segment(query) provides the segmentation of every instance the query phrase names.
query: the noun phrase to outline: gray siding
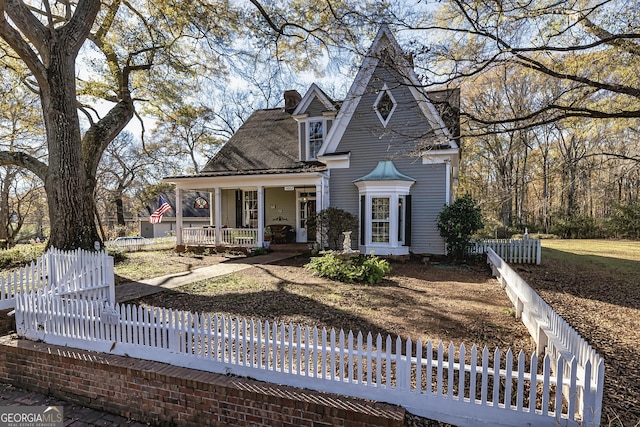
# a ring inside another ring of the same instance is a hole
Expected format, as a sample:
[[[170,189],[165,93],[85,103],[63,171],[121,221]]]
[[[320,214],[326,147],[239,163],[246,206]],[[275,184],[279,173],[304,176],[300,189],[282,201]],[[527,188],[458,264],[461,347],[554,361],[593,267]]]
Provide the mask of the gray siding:
[[[307,124],[306,122],[302,122],[299,126],[299,132],[300,132],[299,136],[300,156],[300,160],[303,161],[307,158],[306,142]]]
[[[318,99],[314,97],[314,98],[304,113],[309,115],[309,117],[322,117],[322,112],[327,111],[327,109]]]
[[[444,254],[444,243],[437,230],[436,219],[446,202],[446,170],[444,164],[423,165],[420,158],[415,157],[417,144],[430,134],[430,127],[408,88],[398,84],[399,77],[378,66],[369,84],[336,151],[351,151],[350,169],[331,169],[330,186],[330,198],[332,206],[347,210],[357,216],[359,212],[359,203],[358,190],[353,181],[371,172],[380,160],[393,160],[398,171],[415,179],[416,183],[411,187],[412,203],[411,253]],[[373,108],[378,92],[385,82],[398,104],[385,130]]]

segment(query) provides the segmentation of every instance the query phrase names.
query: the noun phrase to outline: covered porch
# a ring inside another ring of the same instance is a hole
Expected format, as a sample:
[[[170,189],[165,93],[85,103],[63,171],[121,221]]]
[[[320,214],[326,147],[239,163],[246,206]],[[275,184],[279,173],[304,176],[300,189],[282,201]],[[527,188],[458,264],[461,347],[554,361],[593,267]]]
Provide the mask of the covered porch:
[[[265,174],[234,176],[196,176],[167,178],[166,181],[176,183],[176,244],[178,248],[191,247],[241,248],[252,248],[290,244],[306,244],[317,241],[316,231],[307,227],[307,219],[310,215],[328,207],[328,180],[324,172],[298,173],[270,175]],[[182,213],[183,195],[186,190],[196,190],[209,193],[208,207],[209,211],[209,224],[198,227],[185,227]]]

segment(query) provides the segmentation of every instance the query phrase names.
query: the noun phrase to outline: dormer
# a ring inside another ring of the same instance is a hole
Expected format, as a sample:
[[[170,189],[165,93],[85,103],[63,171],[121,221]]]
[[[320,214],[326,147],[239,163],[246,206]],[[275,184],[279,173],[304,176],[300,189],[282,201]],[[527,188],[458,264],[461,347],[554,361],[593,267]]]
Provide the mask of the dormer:
[[[298,104],[292,116],[298,123],[299,147],[299,161],[316,161],[318,154],[326,140],[327,135],[332,126],[338,111],[334,103],[316,84],[312,84],[309,89]]]

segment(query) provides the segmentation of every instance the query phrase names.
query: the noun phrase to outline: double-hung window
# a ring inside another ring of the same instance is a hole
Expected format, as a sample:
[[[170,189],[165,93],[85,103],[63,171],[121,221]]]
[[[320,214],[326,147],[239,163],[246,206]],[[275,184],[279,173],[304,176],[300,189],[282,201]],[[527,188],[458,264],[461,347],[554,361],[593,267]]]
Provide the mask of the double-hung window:
[[[257,191],[253,190],[254,191],[244,191],[244,226],[251,228],[257,228],[258,224],[258,210]]]
[[[308,127],[307,138],[308,143],[307,146],[308,149],[307,154],[307,160],[312,160],[316,159],[324,140],[325,132],[324,134],[325,125],[324,121],[312,121],[307,122],[307,129]]]
[[[375,243],[390,243],[390,199],[387,197],[372,197],[371,202],[371,241]]]

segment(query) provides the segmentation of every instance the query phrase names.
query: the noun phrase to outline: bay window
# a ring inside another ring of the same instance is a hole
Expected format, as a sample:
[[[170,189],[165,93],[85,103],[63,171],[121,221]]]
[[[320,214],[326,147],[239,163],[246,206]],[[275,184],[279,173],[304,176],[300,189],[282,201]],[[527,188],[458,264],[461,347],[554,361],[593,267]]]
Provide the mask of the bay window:
[[[354,184],[358,187],[360,199],[360,251],[364,253],[373,253],[381,255],[404,255],[409,253],[411,230],[411,202],[410,189],[415,180],[397,171],[392,161],[379,161],[378,166],[373,171],[361,178],[354,180]]]

